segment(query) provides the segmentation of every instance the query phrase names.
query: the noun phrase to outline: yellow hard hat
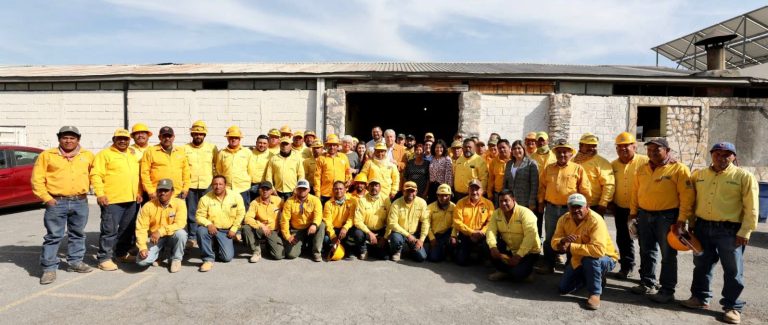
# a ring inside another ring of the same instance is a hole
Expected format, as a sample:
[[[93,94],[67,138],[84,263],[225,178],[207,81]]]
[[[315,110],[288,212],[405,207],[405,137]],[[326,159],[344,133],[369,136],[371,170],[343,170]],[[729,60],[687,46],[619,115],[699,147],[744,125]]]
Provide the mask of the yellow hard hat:
[[[323,142],[318,139],[315,139],[311,145],[312,148],[322,148],[323,146]]]
[[[287,125],[285,125],[281,127],[279,131],[281,132],[279,133],[292,133],[292,132],[291,128]]]
[[[367,178],[366,174],[362,173],[360,173],[356,175],[353,182],[366,183],[368,182],[368,178]]]
[[[302,137],[302,139],[304,135],[303,131],[299,130],[298,130],[294,132],[293,135],[294,139],[296,137]]]
[[[536,140],[537,138],[537,133],[535,132],[530,132],[526,134],[525,139],[528,140]]]
[[[272,128],[274,129],[270,129],[268,133],[268,136],[280,137],[281,135],[280,131],[278,129]]]
[[[339,140],[338,136],[334,134],[330,134],[329,136],[328,134],[326,141],[326,145],[331,144],[339,144]]]
[[[232,126],[228,128],[226,132],[226,137],[233,137],[242,138],[243,136],[241,131],[239,127],[237,126]]]
[[[315,136],[316,138],[316,133],[314,131],[308,130],[304,133],[305,138],[307,136]]]
[[[340,243],[336,243],[331,246],[326,259],[328,261],[338,261],[344,258],[345,254],[345,250],[342,244]]]
[[[579,143],[582,144],[597,145],[599,142],[599,138],[595,135],[591,133],[584,133],[580,139]]]
[[[387,148],[385,144],[383,143],[376,143],[374,147],[374,150],[387,150]]]
[[[125,137],[130,138],[130,134],[128,130],[121,128],[119,128],[114,132],[113,137]]]
[[[147,125],[143,123],[138,123],[132,126],[131,135],[134,133],[141,132],[147,132],[150,137],[154,134],[149,130],[149,129]]]
[[[615,142],[617,145],[622,144],[629,144],[636,143],[636,139],[635,136],[628,132],[621,132],[616,138]]]
[[[191,134],[192,133],[198,133],[207,134],[208,132],[207,127],[205,122],[201,120],[198,120],[193,123],[190,129]]]

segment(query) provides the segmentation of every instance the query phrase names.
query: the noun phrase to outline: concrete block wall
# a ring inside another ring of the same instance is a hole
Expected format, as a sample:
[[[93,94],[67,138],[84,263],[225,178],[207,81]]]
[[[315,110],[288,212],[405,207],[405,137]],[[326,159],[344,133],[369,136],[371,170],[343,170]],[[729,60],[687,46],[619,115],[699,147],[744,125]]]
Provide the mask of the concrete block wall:
[[[548,130],[548,118],[549,96],[545,95],[493,95],[483,94],[481,98],[480,139],[483,141],[487,141],[489,134],[493,132],[499,133],[502,138],[507,138],[511,142],[518,139],[523,139],[526,133],[533,131]]]
[[[33,92],[0,92],[0,126],[23,126],[26,132],[27,146],[46,148],[57,146],[57,138],[55,134],[62,125],[76,125],[83,135],[81,139],[81,146],[90,150],[98,151],[107,146],[111,143],[110,139],[115,129],[123,126],[123,93],[119,91],[70,91],[64,92],[50,91],[37,91]]]
[[[576,147],[580,138],[585,132],[590,132],[598,136],[600,140],[598,147],[599,153],[611,161],[617,157],[615,150],[615,139],[618,134],[627,130],[628,120],[629,101],[627,97],[619,96],[580,96],[571,97],[571,120],[569,134],[569,142]]]

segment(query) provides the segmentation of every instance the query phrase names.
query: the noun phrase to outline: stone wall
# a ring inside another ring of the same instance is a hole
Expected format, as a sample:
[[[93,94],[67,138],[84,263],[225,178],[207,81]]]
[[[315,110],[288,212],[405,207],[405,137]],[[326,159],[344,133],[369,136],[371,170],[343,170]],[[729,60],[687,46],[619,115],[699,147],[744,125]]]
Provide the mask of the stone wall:
[[[493,95],[483,94],[481,98],[480,121],[480,127],[479,129],[480,137],[484,142],[490,133],[494,132],[499,133],[502,137],[510,140],[523,139],[526,133],[532,131],[548,130],[548,124],[549,96],[545,95]]]

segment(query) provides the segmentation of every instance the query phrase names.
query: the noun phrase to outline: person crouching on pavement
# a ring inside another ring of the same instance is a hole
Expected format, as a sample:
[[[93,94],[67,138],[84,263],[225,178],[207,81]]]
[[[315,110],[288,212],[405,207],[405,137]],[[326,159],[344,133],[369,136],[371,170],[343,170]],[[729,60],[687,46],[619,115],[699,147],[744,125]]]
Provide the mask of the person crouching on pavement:
[[[521,205],[517,204],[512,189],[503,189],[498,196],[500,208],[495,210],[491,217],[486,235],[486,241],[490,249],[490,256],[497,271],[488,276],[490,281],[497,281],[509,278],[516,281],[525,279],[532,280],[533,267],[541,251],[540,236],[537,229],[537,219],[533,211]]]
[[[170,272],[175,273],[180,270],[185,246],[187,239],[187,233],[185,229],[187,222],[187,209],[184,200],[174,196],[174,187],[171,179],[160,179],[156,188],[156,196],[142,207],[137,218],[135,231],[138,254],[136,261],[138,265],[144,267],[154,265],[164,247],[171,247],[172,251],[170,258]]]
[[[416,183],[412,181],[407,181],[403,187],[403,196],[394,201],[391,205],[387,220],[387,232],[390,244],[391,260],[396,262],[399,261],[402,253],[410,254],[413,260],[417,262],[422,262],[426,260],[427,254],[424,245],[430,226],[426,201],[416,195],[418,189]]]
[[[300,179],[297,183],[294,193],[284,204],[280,221],[280,227],[284,242],[287,259],[294,259],[300,256],[304,241],[311,240],[312,260],[316,262],[322,262],[321,249],[326,226],[322,219],[323,212],[321,203],[319,198],[310,194],[310,183],[305,179]]]
[[[203,262],[199,269],[200,272],[207,272],[211,270],[215,259],[218,255],[219,260],[225,263],[231,261],[234,256],[234,245],[233,240],[244,219],[245,211],[243,196],[238,192],[227,189],[227,182],[225,176],[218,175],[213,178],[212,185],[212,191],[202,197],[199,202],[196,214],[196,220],[198,224],[197,236]],[[218,252],[214,253],[213,246],[214,240],[218,245]]]

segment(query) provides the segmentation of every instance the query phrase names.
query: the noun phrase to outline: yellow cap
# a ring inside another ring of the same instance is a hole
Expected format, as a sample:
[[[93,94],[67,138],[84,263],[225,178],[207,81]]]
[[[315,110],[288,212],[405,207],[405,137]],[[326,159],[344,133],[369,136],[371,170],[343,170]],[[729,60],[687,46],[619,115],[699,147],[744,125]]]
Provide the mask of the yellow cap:
[[[290,137],[286,136],[282,137],[280,139],[281,144],[282,143],[292,143],[292,141]]]
[[[281,135],[280,131],[278,129],[274,128],[272,129],[270,129],[268,133],[268,136],[280,137]]]
[[[540,131],[536,133],[536,139],[543,138],[544,140],[548,140],[549,138],[547,133],[548,132]]]
[[[123,137],[130,138],[130,134],[128,130],[127,129],[119,128],[114,132],[113,137]]]
[[[137,123],[132,127],[131,134],[139,132],[147,132],[150,137],[154,134],[149,130],[149,129],[147,125],[143,123]]]
[[[317,139],[316,140],[315,139],[311,145],[311,148],[322,148],[323,146],[323,144],[321,140]]]
[[[334,134],[331,134],[327,136],[325,145],[334,144],[339,144],[339,140],[338,136]]]
[[[385,144],[383,143],[377,143],[376,145],[375,143],[374,150],[387,150],[387,148]]]
[[[360,173],[356,175],[354,179],[354,182],[362,183],[366,183],[368,182],[368,178],[367,178],[366,174]]]
[[[629,144],[636,143],[636,141],[635,136],[628,132],[621,132],[616,138],[615,142],[617,145],[622,144]]]
[[[314,131],[308,130],[304,133],[305,138],[307,136],[315,136],[316,138],[316,133]]]
[[[441,195],[445,194],[450,195],[452,194],[451,187],[447,184],[441,184],[437,189],[436,194]]]
[[[427,132],[424,137],[426,140],[426,138],[430,138],[434,139],[434,134],[431,132]]]
[[[233,137],[242,138],[243,136],[241,131],[239,127],[237,126],[232,126],[228,128],[226,132],[226,137]]]
[[[456,140],[452,142],[451,148],[461,148],[462,146],[462,141]]]
[[[559,148],[567,148],[574,152],[577,150],[569,144],[568,144],[567,140],[563,139],[559,139],[555,141],[553,147],[552,145],[552,150]]]
[[[288,134],[292,133],[291,128],[287,125],[285,125],[281,127],[279,131],[281,132],[279,133],[290,133]]]
[[[303,139],[303,133],[304,135],[303,131],[299,130],[298,130],[293,133],[293,137],[302,137]]]
[[[201,120],[198,120],[192,124],[191,128],[189,129],[191,133],[198,133],[207,134],[208,132],[207,127],[205,122]]]
[[[591,133],[585,133],[580,139],[579,143],[582,144],[597,145],[599,142],[599,138],[595,135]]]
[[[368,184],[375,183],[381,184],[381,180],[379,178],[375,177],[372,178],[368,180]]]
[[[416,183],[412,181],[409,181],[405,183],[403,187],[404,191],[411,190],[417,191],[418,187]]]
[[[526,134],[525,139],[528,140],[528,139],[532,140],[536,140],[537,138],[537,133],[535,132],[530,132]]]

